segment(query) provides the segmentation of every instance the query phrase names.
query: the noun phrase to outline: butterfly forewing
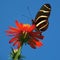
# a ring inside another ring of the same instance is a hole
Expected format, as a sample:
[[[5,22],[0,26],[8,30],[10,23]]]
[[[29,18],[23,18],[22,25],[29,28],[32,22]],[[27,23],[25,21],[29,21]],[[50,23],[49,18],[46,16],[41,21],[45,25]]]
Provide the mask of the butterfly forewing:
[[[36,25],[36,29],[39,31],[43,31],[42,32],[46,30],[48,27],[48,23],[49,25],[48,20],[50,14],[51,8],[50,4],[44,4],[38,12],[36,16],[34,21],[32,22]]]

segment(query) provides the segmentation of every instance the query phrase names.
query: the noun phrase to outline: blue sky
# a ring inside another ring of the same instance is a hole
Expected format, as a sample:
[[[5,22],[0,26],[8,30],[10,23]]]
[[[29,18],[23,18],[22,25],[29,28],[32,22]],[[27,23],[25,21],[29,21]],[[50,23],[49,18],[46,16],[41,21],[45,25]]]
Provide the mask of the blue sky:
[[[0,60],[8,60],[9,59],[9,55],[11,50],[10,47],[12,46],[8,43],[10,39],[11,38],[7,37],[5,32],[8,28],[8,26],[15,26],[15,22],[16,18],[19,22],[26,23],[32,24],[31,23],[31,19],[34,19],[36,15],[36,14],[39,10],[43,4],[47,3],[51,4],[52,9],[51,14],[49,20],[49,26],[48,30],[43,33],[43,34],[45,37],[42,42],[43,42],[44,45],[40,48],[34,49],[32,49],[29,45],[23,46],[22,53],[25,57],[26,56],[27,57],[23,60],[60,60],[60,26],[59,28],[60,24],[60,0],[0,0]],[[28,11],[27,7],[29,7],[32,15],[32,17],[30,16]]]

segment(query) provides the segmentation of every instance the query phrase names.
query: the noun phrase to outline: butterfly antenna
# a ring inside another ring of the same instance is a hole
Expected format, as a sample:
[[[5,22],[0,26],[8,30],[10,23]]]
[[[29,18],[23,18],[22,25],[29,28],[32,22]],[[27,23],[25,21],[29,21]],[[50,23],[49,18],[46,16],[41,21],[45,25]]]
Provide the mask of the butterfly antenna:
[[[29,18],[29,17],[25,15],[21,15],[24,17]]]
[[[32,15],[29,7],[27,7],[31,20],[32,19]]]

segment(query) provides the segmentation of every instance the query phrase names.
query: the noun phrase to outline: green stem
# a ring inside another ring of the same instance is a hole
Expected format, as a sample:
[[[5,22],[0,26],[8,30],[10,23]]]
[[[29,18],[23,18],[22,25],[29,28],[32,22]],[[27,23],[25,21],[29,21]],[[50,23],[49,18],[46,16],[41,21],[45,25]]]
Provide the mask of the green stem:
[[[21,55],[21,48],[22,48],[21,46],[18,50],[18,51],[14,59],[14,60],[18,60],[18,56]]]

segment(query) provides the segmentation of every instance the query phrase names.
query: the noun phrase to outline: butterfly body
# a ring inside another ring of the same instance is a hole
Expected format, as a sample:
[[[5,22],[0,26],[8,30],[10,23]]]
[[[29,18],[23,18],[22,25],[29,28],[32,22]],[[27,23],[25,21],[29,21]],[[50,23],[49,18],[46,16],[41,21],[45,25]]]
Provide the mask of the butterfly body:
[[[37,32],[38,31],[45,32],[43,31],[47,30],[49,24],[48,19],[50,15],[51,8],[50,4],[44,4],[38,12],[34,20],[32,20],[32,24],[35,24]]]

